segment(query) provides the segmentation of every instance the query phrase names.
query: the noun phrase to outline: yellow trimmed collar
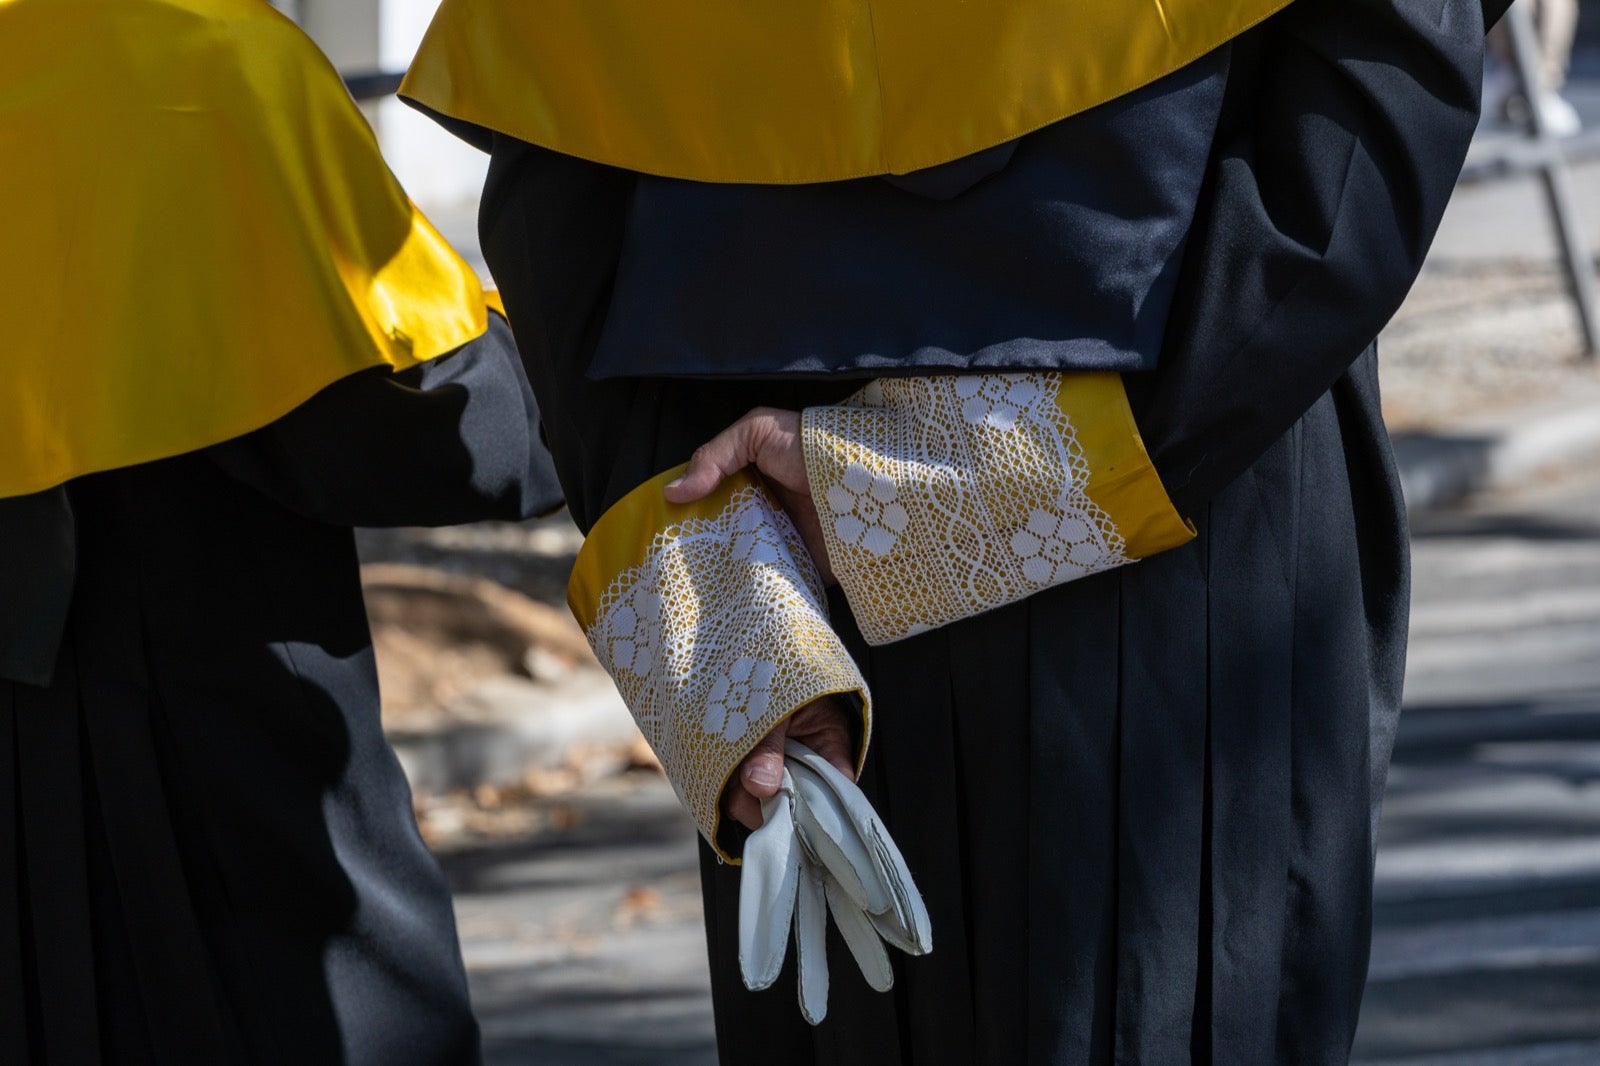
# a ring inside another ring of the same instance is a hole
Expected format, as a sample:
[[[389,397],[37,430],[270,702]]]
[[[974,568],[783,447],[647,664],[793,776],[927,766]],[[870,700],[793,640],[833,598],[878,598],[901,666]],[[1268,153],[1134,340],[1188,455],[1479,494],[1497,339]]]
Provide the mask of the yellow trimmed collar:
[[[7,381],[0,393],[0,498],[31,493],[85,474],[189,452],[262,427],[341,377],[370,366],[406,367],[455,349],[486,330],[486,305],[477,277],[409,201],[381,159],[376,141],[338,76],[309,39],[261,0],[0,0],[0,363]]]
[[[1142,87],[1204,55],[1287,5],[1289,0],[809,0],[803,2],[588,0],[444,0],[400,94],[445,116],[578,157],[644,173],[699,181],[779,184],[820,182],[920,170],[1007,141]]]

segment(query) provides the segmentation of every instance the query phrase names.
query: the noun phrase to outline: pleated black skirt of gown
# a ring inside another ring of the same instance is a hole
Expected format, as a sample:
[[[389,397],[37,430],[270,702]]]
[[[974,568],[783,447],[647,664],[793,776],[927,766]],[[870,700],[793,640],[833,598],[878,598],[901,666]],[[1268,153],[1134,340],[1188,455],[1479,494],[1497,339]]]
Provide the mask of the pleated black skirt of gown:
[[[702,869],[721,1061],[730,1066],[1171,1063],[1321,1064],[1347,1062],[1367,969],[1374,825],[1400,699],[1409,575],[1403,509],[1376,403],[1375,360],[1371,352],[1267,454],[1196,517],[1200,536],[1186,547],[891,646],[854,646],[876,698],[876,732],[862,783],[898,841],[930,908],[935,950],[920,960],[896,955],[896,987],[882,996],[867,989],[832,932],[830,1015],[813,1031],[796,1009],[793,958],[773,990],[751,994],[740,985],[737,951],[738,874],[702,846]],[[836,623],[850,630],[846,607],[836,601]]]
[[[446,885],[418,834],[405,778],[381,731],[375,675],[351,531],[302,519],[194,455],[79,480],[70,486],[79,539],[77,589],[54,681],[48,688],[0,682],[0,1063],[16,1066],[287,1064],[454,1064],[478,1061],[478,1043]]]

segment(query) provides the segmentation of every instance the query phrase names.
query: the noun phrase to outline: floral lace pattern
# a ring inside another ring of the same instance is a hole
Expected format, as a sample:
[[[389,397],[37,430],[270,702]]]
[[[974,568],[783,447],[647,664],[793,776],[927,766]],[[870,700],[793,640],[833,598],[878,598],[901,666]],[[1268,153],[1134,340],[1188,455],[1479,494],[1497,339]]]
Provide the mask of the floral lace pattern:
[[[825,500],[832,515],[835,534],[846,543],[860,546],[878,556],[887,555],[909,523],[909,514],[898,500],[898,490],[892,479],[881,473],[875,474],[859,463],[851,463],[845,470],[839,483],[828,487]]]
[[[1130,562],[1123,538],[1111,516],[1087,495],[1091,470],[1072,423],[1057,401],[1064,375],[1043,373],[896,378],[877,380],[841,405],[806,409],[802,433],[808,471],[832,565],[868,642],[886,643],[1009,603],[1045,588]]]
[[[865,682],[828,621],[822,585],[810,557],[789,518],[759,485],[740,488],[716,516],[688,519],[653,534],[641,563],[616,575],[605,588],[586,634],[600,661],[612,677],[681,800],[714,846],[721,789],[743,758],[776,723],[815,698],[837,692],[866,692]]]

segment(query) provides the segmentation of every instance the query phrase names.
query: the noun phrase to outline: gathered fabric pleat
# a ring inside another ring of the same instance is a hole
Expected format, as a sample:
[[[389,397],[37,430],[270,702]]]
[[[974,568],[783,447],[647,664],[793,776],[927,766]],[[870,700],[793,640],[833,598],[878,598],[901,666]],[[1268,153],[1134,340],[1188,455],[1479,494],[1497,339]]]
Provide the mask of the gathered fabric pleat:
[[[1071,1062],[1107,1060],[1114,1042],[1117,906],[1115,871],[1117,865],[1118,693],[1120,578],[1113,572],[1079,581],[1066,598],[1058,588],[1025,602],[1034,621],[1029,633],[1028,747],[1014,756],[1019,766],[1031,766],[1029,797],[1031,834],[1014,836],[1015,846],[1031,850],[1028,917],[1031,932],[1025,993],[1028,1005],[1029,1062]],[[1005,946],[991,945],[1003,963]]]
[[[1210,507],[1207,690],[1210,711],[1211,1001],[1208,1008],[1211,1059],[1274,1062],[1275,1020],[1278,1005],[1289,816],[1293,571],[1291,454],[1298,434],[1294,432],[1217,498]]]
[[[1191,551],[1157,557],[1120,574],[1120,774],[1118,794],[1117,1057],[1132,1062],[1182,1062],[1189,1055],[1195,1022],[1195,997],[1191,989],[1201,965],[1208,718],[1208,693],[1197,677],[1172,665],[1206,662],[1209,629],[1190,620],[1205,617],[1208,594],[1205,561],[1211,533],[1209,526]]]
[[[80,617],[116,619],[117,638],[77,625],[68,630],[51,687],[0,684],[0,727],[8,741],[0,753],[0,782],[10,783],[8,809],[0,813],[10,832],[0,840],[4,877],[0,916],[19,915],[21,928],[0,939],[0,966],[14,978],[28,1007],[23,1018],[1,1021],[7,1063],[98,1064],[110,1051],[117,1062],[226,1062],[238,1057],[225,1032],[204,940],[194,914],[165,796],[138,640],[136,619],[79,611]],[[86,673],[82,665],[92,649],[96,670]]]
[[[34,990],[34,995],[24,995],[24,1016],[8,1022],[21,1030],[14,1043],[24,1051],[18,1062],[46,1048],[50,1063],[95,1063],[100,1044],[94,1011],[63,1011],[57,1005],[95,1003],[93,943],[85,915],[89,912],[80,723],[69,661],[60,668],[70,679],[50,690],[0,683],[9,690],[9,721],[0,724],[11,739],[9,775],[14,784],[12,817],[14,862],[6,868],[16,906],[15,959],[6,968],[23,976],[17,987]]]
[[[104,872],[89,880],[100,895],[93,912],[106,923],[107,951],[125,952],[125,962],[116,967],[133,979],[129,987],[136,988],[152,1062],[222,1062],[237,1058],[237,1047],[230,1042],[206,944],[199,925],[180,854],[153,733],[155,708],[140,705],[140,694],[133,678],[122,680],[97,677],[81,702],[88,729],[88,779],[99,806],[92,819]],[[134,1039],[132,1018],[124,1018],[119,1038],[109,1043],[123,1056]],[[120,1006],[114,999],[105,1006],[115,1011]]]
[[[32,969],[24,957],[29,940],[23,928],[29,917],[23,911],[23,881],[24,875],[20,813],[21,783],[16,764],[17,754],[16,721],[17,685],[0,681],[0,987],[23,989],[25,975]],[[29,1002],[18,996],[13,1010],[0,1012],[0,1062],[26,1062],[29,1057]]]
[[[48,687],[0,682],[0,1061],[10,1066],[278,1063],[473,1063],[481,1059],[445,883],[418,835],[403,774],[382,733],[350,532],[301,520],[194,456],[75,481],[71,489],[80,530],[79,577],[59,660]]]

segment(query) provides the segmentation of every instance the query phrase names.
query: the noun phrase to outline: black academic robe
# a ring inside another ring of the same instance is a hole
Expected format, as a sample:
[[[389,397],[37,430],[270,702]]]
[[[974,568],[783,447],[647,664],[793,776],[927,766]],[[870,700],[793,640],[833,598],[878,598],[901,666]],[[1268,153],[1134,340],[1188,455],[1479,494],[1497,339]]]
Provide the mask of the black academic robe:
[[[285,417],[247,436],[188,455],[79,478],[66,485],[75,581],[49,684],[0,680],[0,1061],[8,1064],[471,1063],[480,1055],[447,889],[415,826],[407,783],[381,731],[377,682],[351,527],[519,518],[560,504],[529,387],[504,322],[492,315],[489,332],[454,353],[399,374],[373,369],[337,382]],[[57,545],[20,543],[16,527],[0,530],[11,554],[58,557]]]
[[[1300,0],[1210,57],[1223,94],[1194,166],[1199,180],[1151,359],[1127,344],[1120,359],[1141,432],[1171,497],[1200,533],[1188,546],[893,645],[869,648],[854,637],[847,604],[833,611],[874,692],[876,731],[862,778],[929,902],[936,949],[926,958],[898,957],[892,993],[870,993],[835,939],[828,1020],[810,1030],[796,1011],[792,969],[767,993],[742,989],[737,958],[737,871],[701,852],[720,1057],[726,1064],[1335,1063],[1348,1059],[1362,993],[1370,933],[1373,832],[1400,700],[1408,599],[1407,538],[1402,500],[1379,408],[1374,338],[1412,284],[1446,205],[1475,125],[1485,12],[1476,0]],[[1008,171],[993,171],[954,196],[880,178],[762,194],[707,186],[680,191],[722,229],[704,240],[736,244],[747,226],[804,235],[793,217],[759,219],[759,211],[813,212],[836,244],[804,243],[812,259],[732,271],[643,234],[689,235],[694,222],[640,212],[662,193],[660,182],[495,136],[481,219],[484,248],[529,363],[565,488],[580,526],[751,407],[836,402],[874,374],[962,370],[958,356],[994,346],[924,344],[909,320],[895,361],[845,355],[817,374],[798,364],[693,366],[678,330],[699,330],[721,351],[758,361],[774,321],[811,336],[875,337],[871,306],[798,297],[856,269],[848,234],[830,216],[865,199],[905,196],[902,240],[937,258],[918,278],[993,260],[993,244],[925,246],[918,217],[962,210]],[[711,276],[696,305],[650,316],[623,302],[652,260],[678,293]],[[1083,346],[1019,346],[973,369],[1094,367]],[[749,293],[748,274],[810,279],[812,288]],[[1141,175],[1100,171],[1087,153],[1085,180],[1114,191]],[[1048,129],[1018,141],[1012,163],[1047,145]],[[1094,243],[1062,244],[1062,255],[1094,256]],[[874,242],[898,239],[873,215]]]

